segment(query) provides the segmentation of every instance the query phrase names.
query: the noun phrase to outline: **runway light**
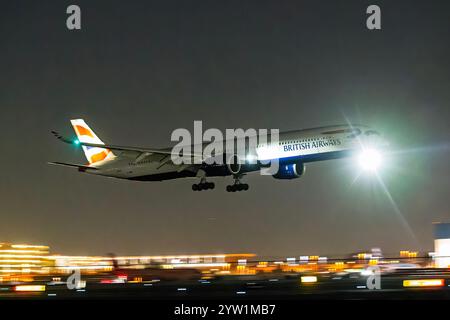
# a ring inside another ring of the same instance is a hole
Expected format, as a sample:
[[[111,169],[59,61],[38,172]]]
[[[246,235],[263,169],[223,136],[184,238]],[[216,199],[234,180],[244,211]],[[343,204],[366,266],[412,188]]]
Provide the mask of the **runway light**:
[[[377,170],[381,164],[381,155],[377,150],[373,149],[365,149],[359,154],[358,158],[358,162],[361,168],[365,171],[370,171],[372,172]]]
[[[317,277],[315,276],[302,276],[301,278],[301,282],[304,283],[316,283],[317,281]]]
[[[45,291],[46,288],[45,285],[16,285],[14,289],[15,291],[24,292],[32,292],[30,291],[36,292],[40,292]]]
[[[415,280],[404,280],[403,282],[403,286],[406,287],[439,287],[444,286],[445,281],[443,280],[445,279],[419,279]]]

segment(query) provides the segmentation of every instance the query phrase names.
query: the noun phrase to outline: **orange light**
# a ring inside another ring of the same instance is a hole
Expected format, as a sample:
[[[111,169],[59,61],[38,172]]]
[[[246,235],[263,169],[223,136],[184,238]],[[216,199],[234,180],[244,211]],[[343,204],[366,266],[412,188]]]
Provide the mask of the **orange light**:
[[[128,281],[131,283],[141,283],[142,281],[142,277],[134,277],[132,281]]]
[[[45,291],[46,288],[45,285],[18,285],[13,289],[16,291],[24,292],[24,291],[28,292],[33,291],[37,291],[42,292],[40,291]]]
[[[406,287],[439,287],[444,286],[445,282],[444,279],[418,279],[416,280],[404,280],[403,282],[403,286]]]

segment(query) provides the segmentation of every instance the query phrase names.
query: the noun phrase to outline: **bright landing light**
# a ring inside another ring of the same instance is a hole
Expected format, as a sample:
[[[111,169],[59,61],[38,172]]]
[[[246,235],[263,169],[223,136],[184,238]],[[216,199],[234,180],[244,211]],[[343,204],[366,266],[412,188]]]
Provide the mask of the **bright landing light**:
[[[381,164],[381,155],[377,150],[373,149],[364,149],[358,157],[358,160],[359,164],[363,170],[368,171],[372,171],[372,172],[377,170]]]

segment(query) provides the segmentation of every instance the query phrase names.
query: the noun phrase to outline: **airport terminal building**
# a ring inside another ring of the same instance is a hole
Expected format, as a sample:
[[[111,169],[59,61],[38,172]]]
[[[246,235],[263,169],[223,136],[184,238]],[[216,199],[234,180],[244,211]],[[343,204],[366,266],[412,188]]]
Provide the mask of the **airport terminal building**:
[[[436,266],[440,268],[446,268],[450,267],[450,223],[434,223],[434,238],[435,256]]]
[[[82,256],[50,254],[50,246],[40,245],[0,243],[0,283],[4,277],[12,275],[42,274],[55,273],[69,273],[74,269],[79,269],[84,273],[108,272],[112,270],[114,265],[126,268],[134,268],[138,269],[150,266],[159,266],[166,269],[181,268],[195,268],[201,270],[209,270],[226,271],[235,268],[239,262],[250,260],[256,255],[248,253],[236,254],[201,254],[187,255],[123,256]]]

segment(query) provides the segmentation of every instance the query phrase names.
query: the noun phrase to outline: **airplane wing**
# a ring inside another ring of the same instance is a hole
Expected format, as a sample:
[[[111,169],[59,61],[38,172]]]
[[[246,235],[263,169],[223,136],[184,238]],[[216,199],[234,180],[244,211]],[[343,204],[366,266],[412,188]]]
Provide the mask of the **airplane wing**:
[[[106,148],[111,150],[124,151],[153,154],[170,155],[173,153],[169,150],[155,149],[139,147],[125,146],[110,145],[106,144],[105,145],[101,144],[96,144],[80,142],[79,145],[85,145],[83,146],[93,147]]]
[[[60,162],[48,162],[48,164],[55,165],[70,167],[78,168],[80,171],[93,170],[98,170],[97,168],[84,165],[77,164],[73,164]]]
[[[163,149],[144,148],[140,147],[122,146],[102,144],[98,144],[83,142],[76,140],[75,141],[68,138],[64,137],[55,131],[51,131],[54,136],[60,140],[64,142],[69,144],[73,144],[90,147],[106,148],[112,150],[138,153],[138,158],[142,159],[152,154],[157,154],[167,156],[173,155],[171,150]],[[179,155],[183,156],[184,155],[190,157],[194,157],[203,158],[203,154],[188,153]]]

